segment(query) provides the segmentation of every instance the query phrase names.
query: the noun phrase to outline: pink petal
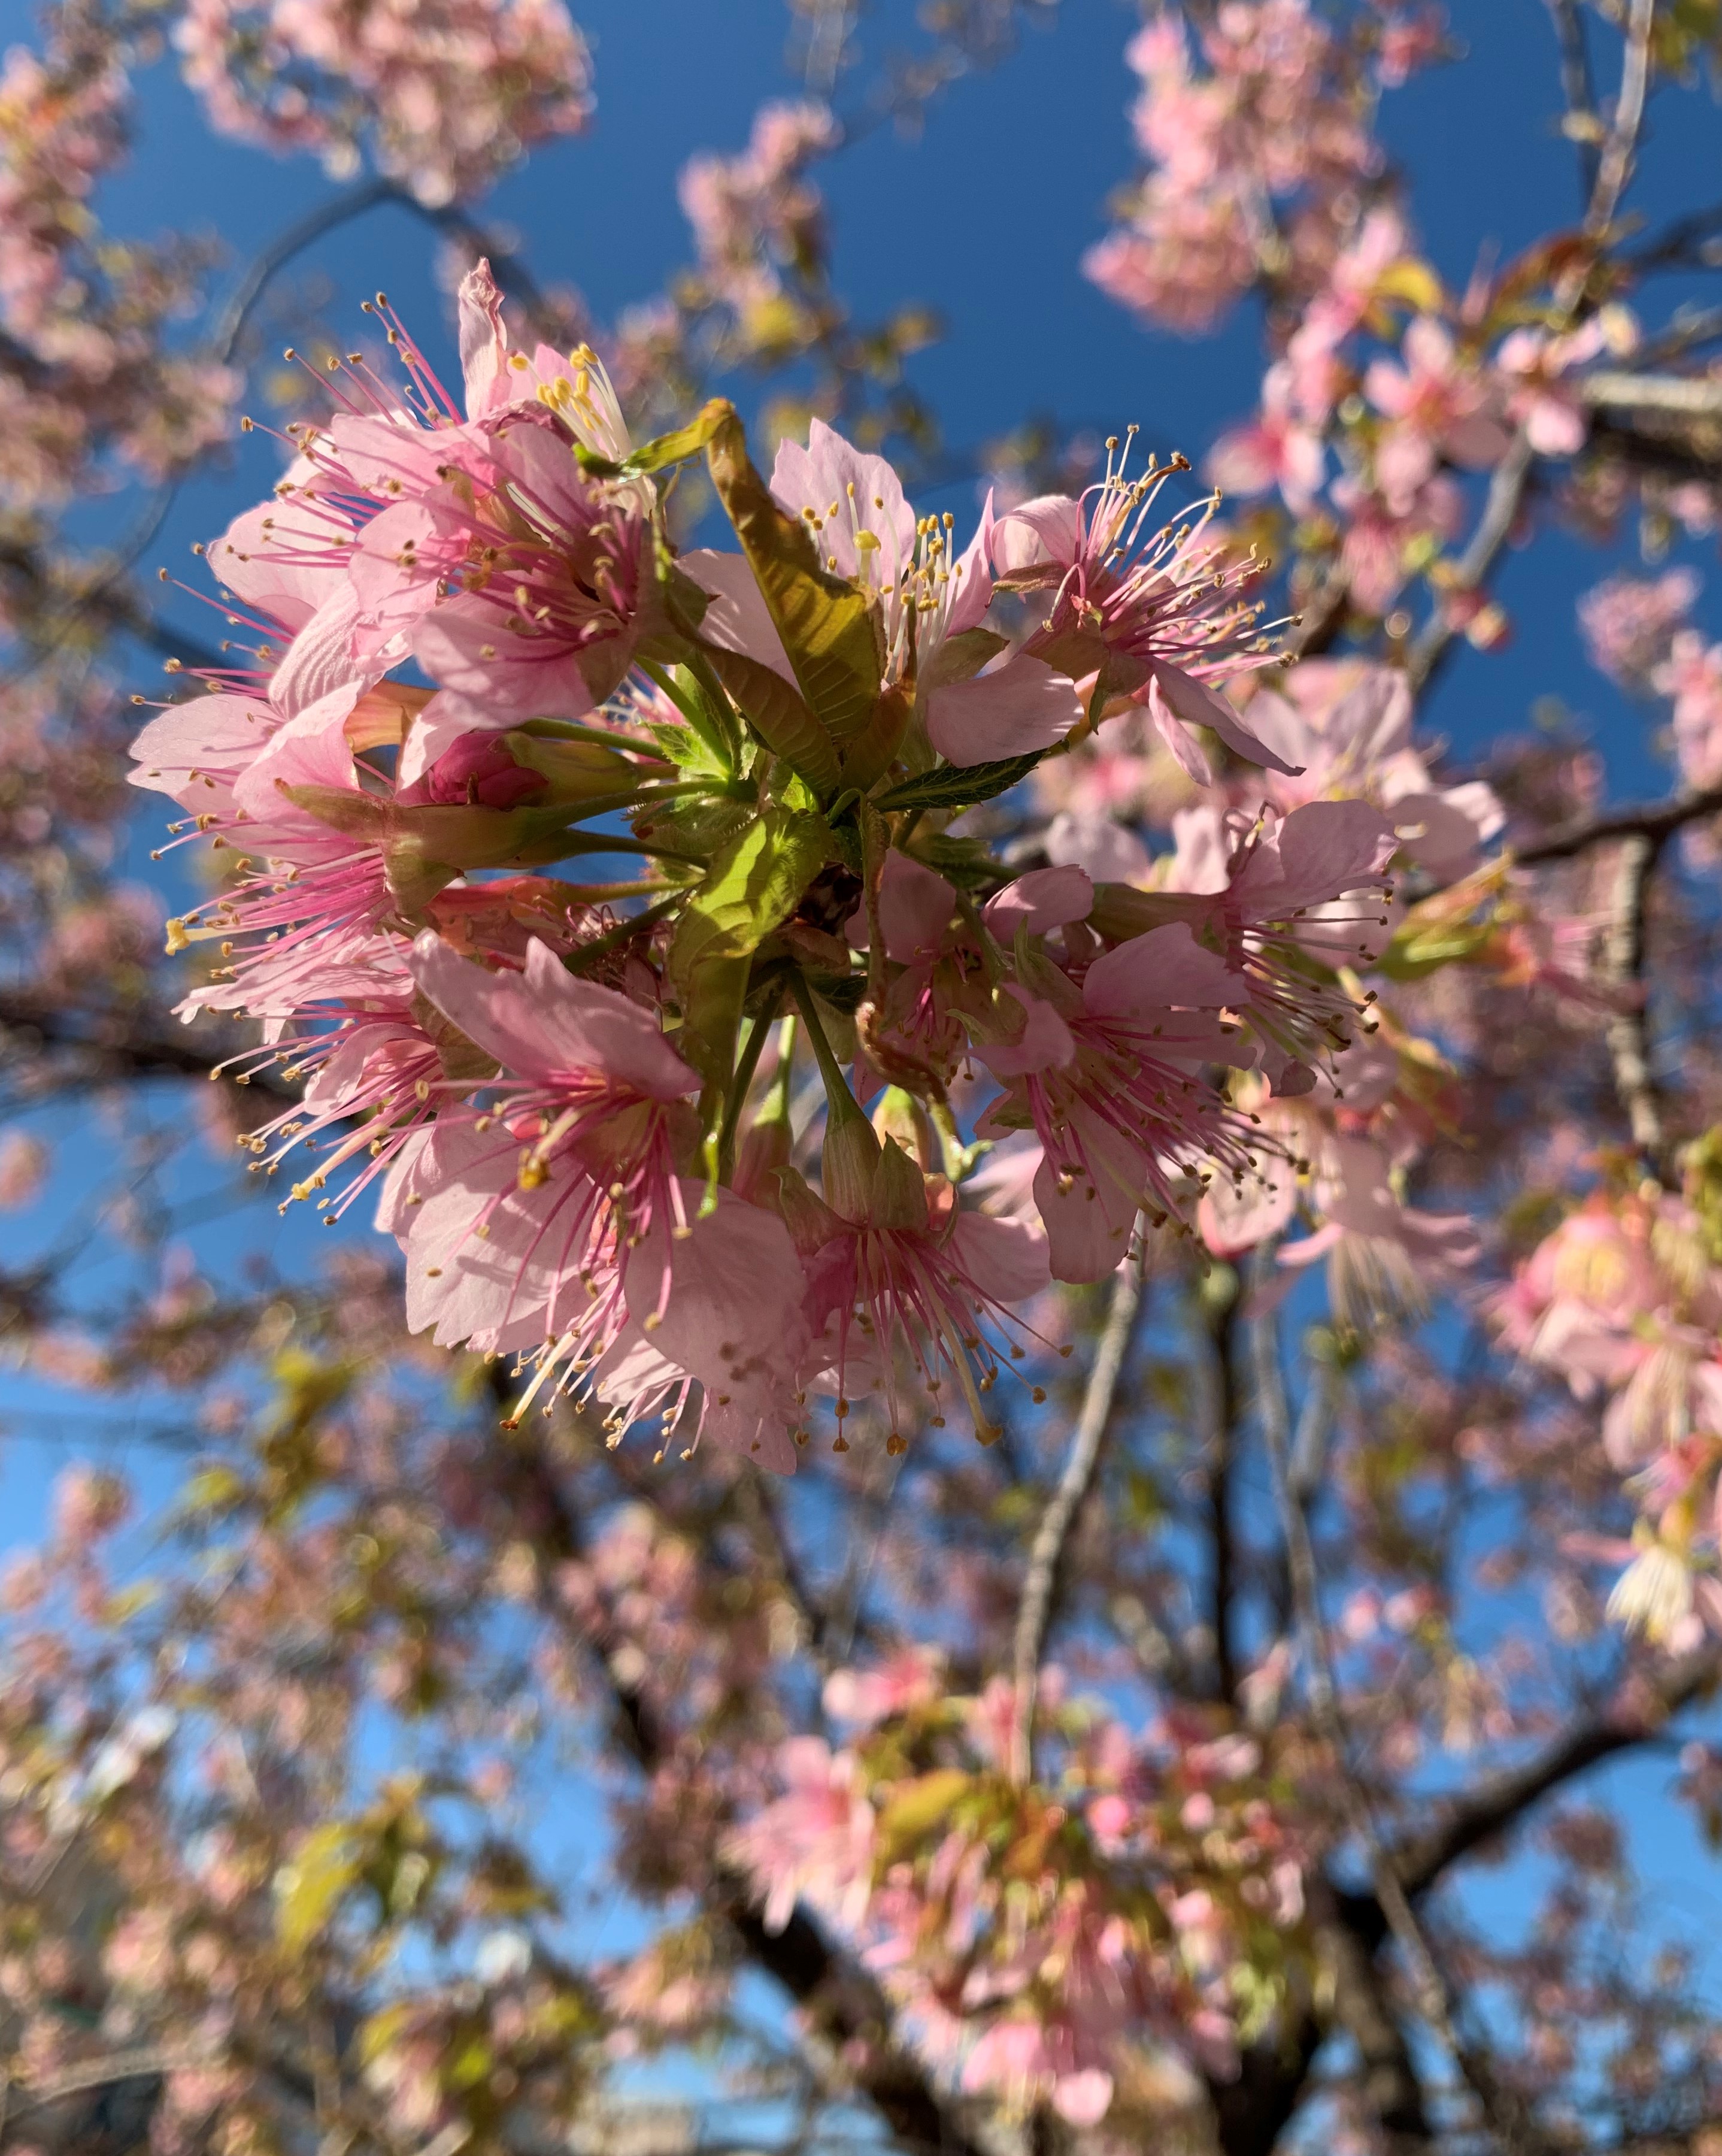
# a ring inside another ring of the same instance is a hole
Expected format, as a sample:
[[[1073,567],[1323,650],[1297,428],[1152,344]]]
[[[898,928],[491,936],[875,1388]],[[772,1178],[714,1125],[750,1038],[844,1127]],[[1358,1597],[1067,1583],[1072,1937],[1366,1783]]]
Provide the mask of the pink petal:
[[[464,373],[468,418],[479,419],[509,401],[506,377],[507,350],[502,321],[502,295],[493,278],[488,259],[481,258],[459,284],[458,300],[459,354]]]
[[[998,1078],[1006,1079],[1047,1069],[1067,1067],[1074,1059],[1075,1045],[1068,1025],[1051,1004],[1012,984],[1006,990],[1026,1010],[1028,1021],[1023,1035],[1014,1044],[976,1042],[975,1053]]]
[[[1173,713],[1187,725],[1209,726],[1236,753],[1245,760],[1289,776],[1298,776],[1302,767],[1288,763],[1244,723],[1230,703],[1193,675],[1162,660],[1153,663],[1153,681]]]
[[[1164,1011],[1169,1007],[1212,1011],[1248,1001],[1248,981],[1231,971],[1221,957],[1197,944],[1188,926],[1175,921],[1124,942],[1091,965],[1084,980],[1084,1005],[1094,1016],[1136,1018]]]
[[[795,675],[765,600],[745,556],[698,548],[679,556],[678,564],[710,597],[700,634],[720,648],[740,652],[762,663],[793,685]]]
[[[410,963],[415,979],[436,1007],[509,1073],[547,1086],[580,1072],[606,1077],[619,1088],[668,1101],[697,1089],[700,1080],[669,1045],[653,1018],[622,994],[573,976],[540,939],[528,946],[525,973],[494,973],[458,956],[433,931],[425,931],[413,945]]]
[[[887,853],[882,872],[879,901],[880,923],[887,956],[895,963],[905,964],[938,953],[957,904],[954,888],[934,870],[894,848]],[[859,917],[862,933],[867,932],[864,907]]]
[[[1021,1301],[1044,1290],[1050,1283],[1047,1240],[1039,1224],[1019,1219],[1002,1219],[966,1210],[957,1214],[948,1239],[948,1248],[981,1295],[1004,1305]]]
[[[1020,654],[996,670],[934,690],[929,699],[927,724],[931,744],[952,765],[967,767],[1025,754],[1061,741],[1084,716],[1081,698],[1071,680],[1037,659]]]
[[[1019,927],[1033,936],[1043,935],[1056,927],[1087,918],[1094,902],[1094,885],[1080,866],[1062,865],[1030,872],[1000,891],[985,908],[982,917],[987,928],[1001,943],[1012,944]]]

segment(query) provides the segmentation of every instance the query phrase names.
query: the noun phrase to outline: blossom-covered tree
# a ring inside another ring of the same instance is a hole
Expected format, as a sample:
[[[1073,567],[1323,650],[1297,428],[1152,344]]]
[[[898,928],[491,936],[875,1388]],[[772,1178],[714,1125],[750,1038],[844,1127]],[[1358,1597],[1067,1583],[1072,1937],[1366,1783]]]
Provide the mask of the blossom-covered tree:
[[[795,0],[795,95],[769,85],[746,141],[682,158],[689,264],[611,321],[536,280],[482,198],[519,158],[602,113],[603,55],[559,3],[131,7],[59,0],[0,73],[0,1317],[21,1417],[47,1399],[69,1455],[0,1570],[0,2148],[170,2156],[884,2147],[963,2155],[1170,2145],[1251,2156],[1324,2133],[1349,2150],[1714,2155],[1722,2112],[1715,1974],[1634,1883],[1646,1840],[1722,1827],[1722,1085],[1714,1001],[1722,675],[1695,562],[1722,512],[1716,211],[1641,208],[1648,125],[1722,64],[1713,7],[1552,0],[1551,74],[1583,197],[1575,223],[1448,286],[1393,157],[1393,96],[1428,69],[1465,111],[1463,38],[1426,0],[1197,0],[1149,8],[1117,60],[1141,162],[1084,273],[1149,329],[1265,339],[1258,402],[1192,462],[1168,440],[1033,424],[986,446],[914,380],[936,321],[911,300],[869,321],[843,295],[823,172],[883,121],[920,126],[1054,19],[1053,0],[941,3],[882,66],[855,8]],[[344,178],[245,270],[202,238],[117,238],[141,72],[177,68],[214,130]],[[1562,634],[1651,718],[1661,798],[1617,799],[1576,721],[1483,728],[1461,757],[1431,727],[1438,681],[1493,692],[1509,550],[1596,560],[1563,598]],[[452,321],[411,320],[380,292],[268,367],[257,343],[287,268],[334,228],[392,206],[436,235]],[[269,492],[223,503],[176,593],[139,579],[158,535],[239,429],[274,438]]]

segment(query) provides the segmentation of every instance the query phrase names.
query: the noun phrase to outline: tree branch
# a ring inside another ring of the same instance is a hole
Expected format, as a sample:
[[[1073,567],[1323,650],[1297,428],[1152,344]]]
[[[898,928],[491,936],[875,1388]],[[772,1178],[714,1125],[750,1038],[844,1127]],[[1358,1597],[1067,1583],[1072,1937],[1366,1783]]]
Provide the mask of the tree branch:
[[[1581,378],[1576,387],[1582,401],[1593,407],[1612,409],[1659,411],[1696,417],[1722,418],[1722,377],[1634,373],[1627,370],[1597,370]]]
[[[833,1948],[815,1922],[798,1906],[779,1931],[766,1929],[751,1879],[713,1856],[710,1907],[733,1933],[748,1958],[780,1984],[801,2009],[807,2030],[843,2056],[854,2087],[907,2147],[946,2156],[989,2156],[963,2125],[960,2107],[942,2097],[922,2066],[894,2041],[891,2004],[871,1974]],[[560,1563],[578,1557],[584,1543],[580,1523],[552,1465],[532,1441],[528,1424],[495,1452],[497,1496],[548,1555]],[[643,1771],[649,1774],[668,1763],[674,1748],[643,1687],[619,1681],[601,1657],[621,1741]],[[499,1401],[505,1401],[510,1381],[505,1363],[491,1365],[491,1383]],[[541,1606],[553,1621],[566,1623],[566,1609],[547,1585]]]
[[[1658,803],[1627,807],[1574,822],[1543,839],[1514,849],[1515,862],[1525,867],[1574,857],[1597,844],[1637,835],[1658,846],[1686,825],[1711,815],[1722,814],[1722,785]]]
[[[1239,1405],[1236,1361],[1238,1301],[1236,1295],[1216,1318],[1211,1332],[1216,1366],[1208,1471],[1208,1500],[1212,1547],[1211,1620],[1213,1632],[1217,1688],[1220,1700],[1229,1704],[1236,1699],[1238,1671],[1233,1649],[1233,1618],[1237,1585],[1233,1510],[1233,1474]]]
[[[1584,28],[1576,0],[1548,0],[1561,54],[1561,83],[1565,102],[1566,130],[1578,152],[1582,201],[1588,204],[1596,189],[1598,162],[1595,97]]]
[[[1287,1430],[1279,1373],[1277,1325],[1270,1317],[1252,1325],[1261,1425],[1286,1550],[1312,1720],[1332,1755],[1347,1822],[1364,1851],[1381,1912],[1407,1967],[1417,2010],[1476,2094],[1487,2118],[1511,2150],[1541,2151],[1543,2138],[1522,2097],[1498,2077],[1490,2062],[1459,2033],[1451,1993],[1376,1824],[1371,1799],[1350,1765],[1350,1744],[1320,1604],[1319,1574],[1307,1517],[1291,1489]]]
[[[1670,223],[1637,250],[1623,257],[1625,265],[1639,276],[1663,269],[1693,265],[1714,268],[1722,258],[1722,203],[1687,214]]]
[[[1030,1781],[1033,1772],[1033,1733],[1039,1670],[1066,1540],[1094,1480],[1104,1439],[1111,1419],[1118,1384],[1143,1298],[1145,1245],[1139,1221],[1132,1254],[1116,1273],[1104,1326],[1099,1337],[1072,1443],[1058,1485],[1041,1519],[1029,1555],[1015,1635],[1013,1710],[1009,1758],[1012,1779],[1020,1785]]]
[[[24,988],[0,988],[0,1054],[10,1045],[7,1036],[24,1036],[18,1045],[28,1050],[44,1048],[64,1052],[78,1065],[78,1082],[89,1083],[165,1075],[208,1078],[212,1066],[236,1045],[231,1035],[216,1039],[197,1029],[182,1027],[156,1007],[95,1009],[67,1004],[45,993]],[[248,1081],[257,1091],[289,1101],[299,1100],[300,1090],[283,1081],[272,1064],[255,1072]]]
[[[1660,842],[1638,833],[1624,839],[1621,849],[1607,956],[1607,975],[1617,987],[1634,993],[1632,1006],[1617,1011],[1610,1019],[1607,1036],[1617,1092],[1627,1116],[1634,1146],[1646,1165],[1659,1171],[1665,1141],[1663,1122],[1650,1063],[1648,1012],[1645,1005],[1643,973],[1647,906]]]
[[[1722,1684],[1722,1643],[1709,1642],[1653,1671],[1637,1671],[1603,1711],[1576,1724],[1537,1758],[1521,1767],[1497,1774],[1458,1800],[1442,1825],[1400,1847],[1394,1854],[1394,1870],[1412,1898],[1426,1894],[1452,1865],[1511,1827],[1535,1802],[1591,1768],[1643,1743],[1677,1712]]]

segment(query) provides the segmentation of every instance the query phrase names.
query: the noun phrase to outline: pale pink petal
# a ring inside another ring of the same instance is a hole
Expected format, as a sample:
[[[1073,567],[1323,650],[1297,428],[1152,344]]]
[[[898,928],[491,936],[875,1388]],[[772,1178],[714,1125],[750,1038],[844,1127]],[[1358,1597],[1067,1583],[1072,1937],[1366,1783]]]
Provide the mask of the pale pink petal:
[[[955,889],[939,874],[894,847],[886,854],[880,880],[879,910],[886,954],[895,963],[905,964],[937,953],[957,905]],[[866,915],[864,908],[859,917],[862,932],[865,933]]]
[[[1175,1006],[1192,1009],[1218,1009],[1248,1000],[1248,980],[1229,970],[1223,958],[1197,944],[1187,925],[1175,921],[1127,941],[1090,965],[1084,980],[1084,1007],[1094,1016],[1137,1018]]]
[[[508,355],[502,321],[502,295],[493,278],[488,259],[482,257],[460,283],[458,296],[459,346],[464,381],[468,419],[479,419],[509,401],[506,372]]]
[[[709,603],[700,627],[701,636],[719,647],[749,655],[793,684],[796,677],[766,603],[745,556],[696,548],[679,556],[678,565],[708,595]]]
[[[1048,825],[1043,846],[1049,860],[1059,865],[1077,867],[1096,882],[1138,883],[1146,879],[1152,863],[1146,847],[1135,832],[1108,814],[1061,811]]]
[[[1125,1257],[1140,1201],[1133,1191],[1140,1180],[1140,1165],[1125,1143],[1108,1131],[1085,1132],[1089,1160],[1112,1155],[1113,1174],[1101,1173],[1093,1193],[1080,1180],[1061,1191],[1058,1174],[1044,1162],[1035,1179],[1034,1197],[1047,1232],[1050,1269],[1054,1279],[1072,1283],[1094,1282],[1108,1277]]]
[[[1073,681],[1042,661],[1025,654],[1018,654],[997,670],[934,690],[929,699],[927,724],[931,744],[952,765],[967,767],[1018,756],[1049,747],[1063,738],[1083,716],[1083,703]]]
[[[1181,669],[1159,660],[1153,662],[1153,681],[1173,713],[1187,725],[1208,726],[1237,754],[1248,762],[1291,776],[1298,775],[1302,767],[1290,765],[1248,726],[1229,702],[1207,685]]]
[[[1047,1239],[1038,1224],[1025,1219],[997,1218],[977,1212],[963,1211],[956,1215],[947,1245],[965,1275],[982,1296],[1002,1305],[1021,1301],[1044,1290],[1050,1283]]]
[[[1086,919],[1094,905],[1094,883],[1082,868],[1068,865],[1030,872],[1000,891],[984,909],[982,918],[989,932],[1003,944],[1012,943],[1019,927],[1031,935],[1043,935],[1069,922]]]
[[[1058,2077],[1052,2092],[1052,2107],[1068,2124],[1076,2128],[1094,2127],[1103,2119],[1111,2105],[1115,2087],[1113,2077],[1099,2068],[1090,2068]]]
[[[1006,1079],[1048,1069],[1067,1067],[1075,1058],[1075,1045],[1068,1024],[1050,1004],[1012,984],[1006,990],[1025,1010],[1028,1022],[1023,1034],[1017,1041],[1009,1044],[976,1041],[974,1052],[1000,1078]]]
[[[884,458],[860,451],[817,417],[811,423],[807,449],[787,439],[779,444],[771,483],[772,494],[792,516],[800,518],[810,509],[823,526],[814,534],[822,559],[835,555],[838,574],[852,578],[862,572],[853,533],[859,527],[877,538],[886,572],[881,583],[894,583],[914,554],[916,521],[895,471]]]
[[[646,1097],[669,1101],[698,1089],[699,1078],[672,1049],[653,1016],[622,994],[571,974],[546,944],[535,937],[527,948],[525,973],[494,973],[459,957],[433,931],[426,931],[413,945],[410,965],[419,986],[445,1017],[511,1074],[547,1085],[577,1073],[595,1073]]]

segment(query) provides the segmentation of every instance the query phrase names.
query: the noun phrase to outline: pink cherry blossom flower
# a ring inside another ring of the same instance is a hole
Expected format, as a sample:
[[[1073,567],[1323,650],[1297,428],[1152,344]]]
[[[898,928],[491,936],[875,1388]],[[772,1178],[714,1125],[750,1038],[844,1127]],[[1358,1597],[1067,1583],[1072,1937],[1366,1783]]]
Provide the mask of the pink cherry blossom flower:
[[[1258,631],[1259,608],[1226,588],[1241,584],[1248,571],[1204,535],[1214,504],[1207,504],[1194,524],[1147,531],[1156,498],[1179,463],[1128,479],[1124,460],[1110,454],[1106,479],[1081,499],[1050,495],[1025,504],[1000,519],[992,548],[1000,588],[1050,591],[1045,622],[1029,639],[1025,652],[1079,680],[1097,679],[1099,694],[1145,702],[1166,741],[1202,781],[1206,764],[1187,730],[1208,726],[1243,760],[1280,768],[1281,762],[1217,692],[1217,684],[1264,661]]]
[[[1691,568],[1670,569],[1654,580],[1617,574],[1591,589],[1580,598],[1577,612],[1586,653],[1594,666],[1624,687],[1643,688],[1670,657],[1675,633],[1684,627],[1699,592],[1700,578]]]
[[[1371,401],[1388,421],[1377,444],[1375,459],[1376,480],[1391,514],[1407,514],[1443,456],[1467,470],[1486,469],[1506,454],[1510,438],[1494,412],[1489,387],[1474,367],[1462,359],[1447,328],[1430,316],[1419,316],[1407,327],[1402,346],[1403,365],[1378,358],[1368,368],[1365,383]]]
[[[1682,629],[1671,640],[1668,655],[1652,676],[1654,687],[1673,700],[1673,732],[1681,776],[1687,785],[1697,790],[1712,786],[1722,778],[1722,644],[1706,645],[1698,631]]]
[[[941,1665],[939,1656],[930,1649],[910,1645],[878,1666],[864,1669],[834,1671],[825,1682],[823,1697],[825,1711],[835,1719],[847,1722],[864,1732],[940,1697]]]
[[[853,1121],[828,1135],[824,1182],[829,1203],[815,1197],[788,1169],[780,1173],[781,1204],[807,1272],[805,1315],[812,1337],[812,1381],[837,1393],[839,1424],[849,1412],[850,1395],[870,1384],[883,1391],[892,1427],[887,1450],[901,1450],[898,1364],[902,1358],[930,1399],[933,1426],[945,1423],[943,1392],[954,1383],[983,1443],[1001,1434],[982,1400],[1021,1350],[1013,1337],[1025,1330],[1010,1310],[1048,1285],[1045,1238],[1032,1222],[963,1209],[943,1176],[928,1178],[890,1138],[881,1146],[853,1109]],[[851,1172],[835,1172],[833,1147],[850,1149]]]
[[[1420,1313],[1427,1308],[1432,1286],[1448,1283],[1476,1261],[1482,1248],[1473,1224],[1467,1214],[1429,1214],[1402,1204],[1391,1188],[1390,1161],[1384,1147],[1371,1139],[1335,1134],[1324,1147],[1314,1201],[1324,1223],[1314,1234],[1281,1249],[1280,1263],[1301,1267],[1327,1258],[1331,1305],[1341,1322],[1355,1332],[1366,1332],[1378,1314],[1402,1311]]]
[[[590,56],[583,37],[558,0],[436,0],[407,14],[372,0],[193,0],[174,32],[187,74],[218,131],[279,151],[315,150],[336,177],[351,176],[364,142],[383,174],[406,182],[422,203],[436,207],[483,190],[534,143],[582,130],[592,112]]]
[[[833,1753],[822,1739],[796,1737],[779,1746],[776,1763],[786,1792],[729,1836],[725,1854],[751,1876],[765,1896],[764,1922],[768,1931],[782,1932],[799,1898],[853,1932],[864,1919],[871,1895],[875,1823],[874,1808],[857,1787],[856,1762],[848,1752]]]
[[[1263,379],[1260,412],[1255,419],[1222,435],[1210,451],[1205,469],[1215,486],[1252,496],[1278,488],[1294,513],[1307,514],[1323,481],[1326,459],[1320,429],[1301,416],[1296,404],[1294,375],[1287,362],[1271,366]]]
[[[781,1223],[732,1198],[702,1215],[702,1192],[678,1173],[698,1133],[683,1101],[700,1085],[649,1014],[616,992],[577,978],[535,938],[522,973],[491,973],[457,957],[428,931],[413,947],[412,968],[423,993],[497,1069],[483,1114],[439,1117],[429,1134],[403,1147],[383,1191],[378,1223],[400,1238],[407,1261],[407,1322],[448,1344],[464,1339],[486,1353],[514,1353],[536,1370],[516,1414],[546,1383],[571,1387],[589,1379],[618,1404],[618,1429],[674,1399],[673,1424],[698,1380],[714,1410],[794,1356],[802,1276]]]
[[[1007,1089],[981,1119],[983,1133],[1033,1129],[1044,1153],[1034,1182],[1035,1202],[1047,1229],[1053,1277],[1074,1281],[1103,1279],[1123,1260],[1137,1213],[1181,1219],[1194,1204],[1201,1162],[1211,1155],[1242,1176],[1252,1165],[1247,1125],[1231,1116],[1196,1079],[1203,1061],[1231,1061],[1236,1029],[1219,1024],[1221,1011],[1246,998],[1246,986],[1176,923],[1129,941],[1087,967],[1079,988],[1052,964],[1038,967],[1031,986],[1010,989],[1023,1015],[1017,1038],[976,1041],[976,1052]]]
[[[1505,337],[1495,356],[1495,367],[1511,383],[1506,400],[1507,414],[1523,428],[1530,447],[1540,455],[1559,458],[1576,455],[1589,435],[1589,421],[1575,383],[1567,378],[1574,369],[1596,357],[1608,346],[1607,329],[1601,318],[1596,316],[1572,335],[1555,338],[1534,328],[1517,330]]]

